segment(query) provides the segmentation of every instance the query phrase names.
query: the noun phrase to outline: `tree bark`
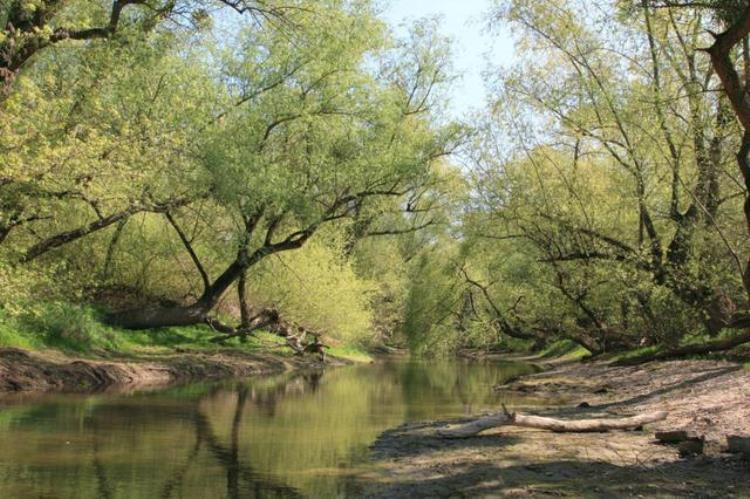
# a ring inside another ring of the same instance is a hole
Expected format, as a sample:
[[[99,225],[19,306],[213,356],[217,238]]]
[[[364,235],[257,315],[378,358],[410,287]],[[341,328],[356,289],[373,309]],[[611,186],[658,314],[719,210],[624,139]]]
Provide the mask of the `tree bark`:
[[[715,37],[715,42],[708,50],[714,70],[721,80],[725,93],[729,100],[733,110],[744,131],[741,146],[737,155],[737,162],[745,183],[746,196],[744,211],[747,229],[750,233],[750,162],[747,157],[750,152],[750,101],[747,97],[747,88],[743,84],[731,57],[733,48],[750,34],[750,6],[748,6],[738,20],[725,31]],[[750,261],[747,262],[743,278],[749,304],[750,302]]]
[[[613,430],[632,430],[637,429],[647,424],[664,420],[669,414],[665,411],[661,411],[646,413],[630,417],[616,418],[605,418],[570,420],[564,420],[546,417],[516,413],[510,413],[506,410],[500,414],[487,416],[459,426],[438,431],[439,436],[445,438],[466,438],[474,436],[481,432],[491,428],[508,425],[515,426],[548,430],[555,432],[605,432]]]
[[[128,329],[138,330],[165,327],[188,326],[206,322],[210,309],[206,308],[199,303],[193,305],[184,307],[150,307],[134,310],[130,310],[110,315],[107,319],[107,323]]]
[[[240,328],[248,328],[250,325],[252,317],[251,309],[247,300],[246,279],[246,272],[244,272],[239,276],[238,287],[238,298],[240,310]]]

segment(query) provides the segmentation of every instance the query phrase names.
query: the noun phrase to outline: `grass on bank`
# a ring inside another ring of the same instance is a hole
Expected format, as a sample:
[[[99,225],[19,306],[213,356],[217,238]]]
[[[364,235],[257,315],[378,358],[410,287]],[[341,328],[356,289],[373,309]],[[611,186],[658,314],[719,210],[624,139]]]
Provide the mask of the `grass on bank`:
[[[278,355],[292,355],[292,351],[285,347],[285,340],[273,334],[258,330],[244,341],[233,339],[221,344],[212,343],[210,339],[218,335],[206,325],[163,328],[144,331],[132,331],[110,326],[101,321],[103,314],[95,308],[64,303],[46,303],[36,306],[34,310],[18,316],[11,316],[0,310],[0,347],[12,347],[30,350],[54,349],[70,354],[87,357],[166,355],[179,351],[209,352],[229,348],[243,351],[254,352],[271,350]],[[329,350],[329,354],[358,362],[368,362],[372,360],[366,352],[353,346],[337,346]]]
[[[549,345],[538,354],[538,358],[546,360],[553,359],[575,360],[579,360],[590,356],[590,351],[581,345],[569,339],[563,339],[555,342]]]
[[[361,363],[368,363],[373,362],[374,358],[363,349],[353,346],[334,346],[327,350],[327,354],[354,362]]]
[[[639,361],[647,359],[660,352],[664,349],[658,346],[646,346],[620,352],[606,358],[614,363],[636,363]]]
[[[627,364],[630,363],[635,364],[652,360],[655,355],[668,352],[673,349],[704,345],[710,342],[729,338],[736,334],[736,330],[726,329],[715,337],[711,337],[705,334],[696,334],[687,336],[677,344],[671,347],[662,345],[641,347],[602,357],[615,363]],[[703,359],[711,359],[720,358],[742,362],[750,356],[750,350],[745,346],[740,346],[731,350],[710,352],[683,356],[678,358]],[[750,369],[750,363],[745,363],[744,367]]]

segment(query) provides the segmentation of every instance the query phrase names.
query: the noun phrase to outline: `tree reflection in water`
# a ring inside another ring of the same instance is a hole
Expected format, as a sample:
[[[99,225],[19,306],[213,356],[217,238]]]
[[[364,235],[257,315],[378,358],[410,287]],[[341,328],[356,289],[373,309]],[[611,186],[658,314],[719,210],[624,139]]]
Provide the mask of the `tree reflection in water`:
[[[453,362],[396,362],[270,377],[208,385],[191,385],[156,393],[88,397],[56,396],[32,403],[0,403],[0,497],[50,496],[57,497],[344,497],[352,494],[352,484],[368,454],[368,447],[382,431],[408,420],[450,417],[497,406],[500,401],[490,387],[524,370],[523,366]]]

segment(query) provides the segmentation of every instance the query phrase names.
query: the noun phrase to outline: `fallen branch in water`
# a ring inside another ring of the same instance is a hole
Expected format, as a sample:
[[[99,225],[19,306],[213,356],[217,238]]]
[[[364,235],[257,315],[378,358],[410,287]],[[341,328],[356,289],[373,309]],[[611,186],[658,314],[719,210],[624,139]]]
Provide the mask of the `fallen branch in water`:
[[[444,429],[437,432],[438,436],[445,438],[465,438],[473,436],[485,430],[496,427],[508,425],[549,430],[556,432],[604,432],[612,430],[635,430],[646,424],[657,422],[665,419],[669,413],[665,411],[659,411],[642,414],[630,417],[616,418],[603,418],[572,420],[564,420],[546,417],[516,413],[510,413],[503,405],[503,413],[483,417],[473,421],[451,428]]]

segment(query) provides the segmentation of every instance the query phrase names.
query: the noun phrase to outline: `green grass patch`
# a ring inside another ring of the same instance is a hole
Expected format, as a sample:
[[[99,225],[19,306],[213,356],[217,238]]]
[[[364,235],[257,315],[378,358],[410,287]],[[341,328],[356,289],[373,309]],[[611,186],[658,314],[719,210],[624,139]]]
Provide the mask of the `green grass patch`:
[[[574,341],[568,339],[564,339],[555,342],[547,346],[539,355],[539,359],[552,359],[563,358],[567,360],[576,360],[584,358],[590,355],[590,352],[584,347]]]
[[[0,315],[0,346],[5,347],[12,347],[26,349],[37,349],[43,347],[43,343],[40,339],[23,333],[16,328],[11,320],[10,322],[5,316]]]
[[[228,349],[251,352],[268,351],[280,356],[290,356],[294,353],[286,345],[285,339],[265,331],[257,331],[243,340],[235,337],[223,343],[215,343],[210,340],[220,334],[205,325],[163,328],[139,331],[126,330],[103,323],[104,313],[92,307],[57,302],[53,303],[37,303],[24,314],[11,317],[0,311],[0,347],[13,347],[31,350],[53,349],[84,357],[103,357],[114,356],[137,357],[166,355],[178,352],[210,352]],[[372,357],[365,351],[355,346],[341,346],[329,349],[331,355],[357,362],[372,362]]]
[[[205,325],[165,328],[141,331],[132,331],[110,326],[103,322],[103,314],[96,308],[57,302],[36,304],[26,313],[11,317],[0,312],[0,347],[14,347],[32,350],[39,350],[48,348],[83,356],[105,356],[113,354],[129,356],[165,354],[188,350],[205,352],[229,348],[251,351],[272,348],[284,343],[283,339],[265,332],[259,332],[243,342],[235,338],[221,345],[209,341],[218,334]]]
[[[49,347],[79,351],[88,348],[88,344],[101,344],[105,342],[100,330],[98,323],[94,317],[92,311],[66,304],[58,303],[46,303],[29,307],[25,313],[15,316],[4,314],[0,317],[0,346],[33,349]]]
[[[370,354],[359,348],[352,346],[340,346],[338,347],[333,347],[327,350],[327,353],[333,356],[360,363],[371,363],[374,359]]]
[[[660,352],[662,348],[658,346],[646,346],[622,352],[613,355],[608,359],[615,363],[624,363],[637,362],[652,356]]]

